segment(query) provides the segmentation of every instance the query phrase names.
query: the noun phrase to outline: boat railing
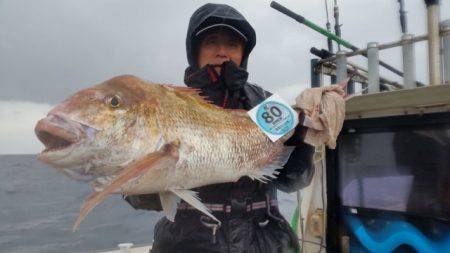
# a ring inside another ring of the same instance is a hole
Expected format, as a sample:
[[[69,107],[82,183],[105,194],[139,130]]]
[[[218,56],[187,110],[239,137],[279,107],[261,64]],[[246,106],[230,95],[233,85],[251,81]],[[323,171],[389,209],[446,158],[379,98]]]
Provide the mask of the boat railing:
[[[323,86],[324,75],[335,76],[337,82],[347,79],[349,75],[353,75],[348,92],[354,94],[354,83],[360,83],[362,93],[373,93],[385,90],[393,90],[425,86],[426,85],[416,80],[415,43],[424,41],[428,41],[428,53],[429,85],[450,84],[450,19],[438,23],[439,29],[434,29],[434,24],[429,24],[429,32],[425,35],[415,36],[411,34],[405,34],[397,41],[381,44],[377,42],[368,42],[366,48],[353,51],[340,50],[335,55],[322,59],[312,59],[311,62],[312,87]],[[397,70],[381,61],[379,55],[380,51],[397,47],[401,47],[402,51],[403,73]],[[402,84],[380,75],[380,65],[401,76],[403,80]],[[367,56],[367,68],[362,67],[348,60],[351,56]]]

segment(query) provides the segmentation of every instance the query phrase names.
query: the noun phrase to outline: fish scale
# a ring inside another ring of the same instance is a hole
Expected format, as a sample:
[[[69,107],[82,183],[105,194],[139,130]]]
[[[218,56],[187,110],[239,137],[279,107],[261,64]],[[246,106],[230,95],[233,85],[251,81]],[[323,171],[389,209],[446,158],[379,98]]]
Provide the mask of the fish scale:
[[[78,92],[51,111],[48,115],[55,115],[67,120],[56,127],[58,123],[52,122],[52,128],[48,127],[48,119],[41,120],[36,127],[38,137],[47,131],[47,144],[66,142],[48,141],[48,138],[65,139],[68,131],[80,131],[84,129],[90,133],[74,133],[70,136],[83,136],[67,147],[50,147],[39,155],[40,160],[54,167],[61,168],[78,173],[81,164],[85,161],[85,166],[90,166],[86,173],[101,179],[92,181],[95,192],[86,200],[82,207],[74,228],[78,225],[85,216],[109,194],[116,193],[131,195],[138,194],[160,193],[161,204],[167,217],[173,221],[179,197],[212,218],[216,219],[207,209],[190,189],[211,184],[237,181],[240,177],[245,176],[265,182],[277,174],[276,169],[281,167],[286,161],[292,149],[282,145],[292,132],[273,143],[252,121],[245,110],[223,109],[206,101],[195,89],[150,83],[133,76],[119,76],[96,86]],[[72,167],[76,160],[77,169]],[[85,127],[72,127],[81,124]],[[109,102],[115,100],[114,105]]]

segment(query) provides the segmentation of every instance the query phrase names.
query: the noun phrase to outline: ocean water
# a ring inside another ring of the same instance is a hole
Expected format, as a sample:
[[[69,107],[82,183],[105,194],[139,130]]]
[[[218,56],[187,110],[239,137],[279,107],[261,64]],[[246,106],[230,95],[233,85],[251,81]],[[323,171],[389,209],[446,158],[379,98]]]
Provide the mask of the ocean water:
[[[0,155],[0,252],[21,253],[91,252],[97,250],[116,248],[117,243],[132,242],[136,245],[152,243],[153,228],[157,221],[163,215],[159,212],[138,210],[134,209],[118,196],[111,196],[93,210],[81,224],[77,232],[72,232],[72,226],[83,200],[88,196],[91,190],[87,184],[71,180],[52,169],[38,162],[35,155]],[[290,219],[296,204],[294,195],[279,194],[280,209],[286,218]]]

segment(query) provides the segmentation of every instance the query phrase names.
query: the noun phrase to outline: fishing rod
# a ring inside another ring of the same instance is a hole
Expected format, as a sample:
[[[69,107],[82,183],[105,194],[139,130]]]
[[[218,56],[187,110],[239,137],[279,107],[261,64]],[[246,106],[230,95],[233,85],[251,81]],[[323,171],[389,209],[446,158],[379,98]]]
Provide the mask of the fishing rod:
[[[336,35],[317,25],[300,15],[293,12],[285,7],[274,1],[272,1],[270,5],[271,7],[292,18],[298,22],[305,25],[310,28],[329,38],[333,40],[337,43],[353,51],[359,50],[360,49],[345,40],[344,40]],[[403,72],[380,60],[379,63],[380,65],[394,73],[402,77],[404,76]],[[363,57],[364,55],[367,59],[367,53],[362,53]]]
[[[341,37],[341,28],[340,30],[341,24],[339,22],[339,10],[337,2],[337,0],[334,0],[334,14],[335,24],[334,28],[335,30],[335,34],[339,37]],[[338,50],[341,50],[341,48],[339,44],[338,45]]]
[[[316,31],[328,37],[338,43],[348,48],[353,50],[357,50],[355,46],[354,46],[348,42],[340,38],[334,34],[319,26],[300,15],[293,12],[285,7],[274,1],[272,1],[270,5],[271,7],[292,18],[298,22],[303,24]]]
[[[405,5],[404,0],[398,0],[399,6],[400,21],[402,33],[405,34],[407,33],[407,27],[406,12],[404,6]]]
[[[326,27],[328,32],[331,32],[331,24],[329,20],[329,18],[328,5],[327,0],[324,0],[327,20]],[[327,37],[328,51],[333,53],[334,49],[333,51],[333,46],[331,38]]]

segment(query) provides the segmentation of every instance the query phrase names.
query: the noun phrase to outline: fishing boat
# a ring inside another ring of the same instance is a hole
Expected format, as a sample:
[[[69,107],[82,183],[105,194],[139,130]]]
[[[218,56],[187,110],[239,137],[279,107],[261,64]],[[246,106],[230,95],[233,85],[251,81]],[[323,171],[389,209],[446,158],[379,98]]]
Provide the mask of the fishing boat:
[[[328,37],[328,50],[312,48],[311,52],[319,58],[311,58],[311,79],[312,87],[324,86],[325,76],[330,76],[333,82],[338,82],[352,76],[348,90],[349,95],[360,92],[346,102],[346,119],[335,150],[317,148],[314,157],[315,173],[310,185],[297,193],[298,205],[291,224],[298,235],[301,252],[450,252],[450,141],[450,20],[439,21],[439,1],[425,0],[428,18],[428,33],[424,35],[412,35],[407,33],[405,12],[403,8],[403,0],[399,0],[403,35],[399,41],[385,43],[369,42],[366,48],[358,49],[340,37],[339,22],[335,33],[320,27],[273,1],[272,7]],[[427,84],[416,82],[414,44],[423,41],[428,42],[428,57],[429,79]],[[396,47],[401,47],[403,62],[403,71],[398,70],[380,60],[379,51]],[[135,247],[130,244],[122,244],[119,250],[97,252],[137,252],[148,252],[151,246]],[[398,83],[380,75],[381,66],[402,76],[403,83]],[[367,56],[368,66],[363,67],[353,63],[350,58],[357,55]],[[333,53],[331,40],[348,49]]]

